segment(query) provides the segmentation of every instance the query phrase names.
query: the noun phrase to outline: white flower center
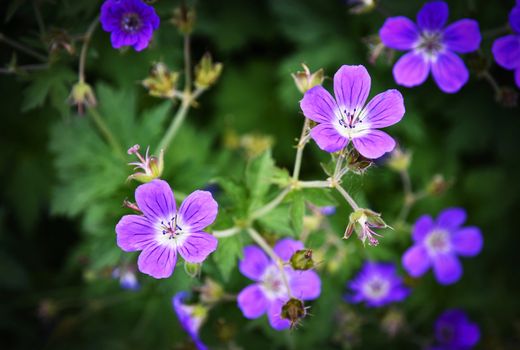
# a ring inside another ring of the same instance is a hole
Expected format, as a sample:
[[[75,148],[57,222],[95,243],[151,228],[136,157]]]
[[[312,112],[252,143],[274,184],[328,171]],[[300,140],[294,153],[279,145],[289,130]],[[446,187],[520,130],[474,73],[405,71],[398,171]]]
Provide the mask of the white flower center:
[[[448,232],[444,230],[437,229],[432,231],[431,231],[425,239],[425,243],[428,251],[431,255],[441,254],[449,252],[451,250],[451,246],[450,237]]]
[[[346,138],[351,139],[362,136],[367,133],[370,128],[370,124],[365,120],[366,113],[364,109],[360,107],[359,108],[355,108],[351,111],[350,111],[343,107],[338,111],[334,114],[338,117],[333,123],[333,124],[336,129],[342,136]]]
[[[156,224],[156,241],[161,245],[166,245],[171,247],[176,248],[182,245],[188,236],[187,228],[180,221],[178,216],[174,214],[170,219],[164,219],[160,221]]]
[[[376,300],[384,298],[388,293],[390,289],[390,282],[386,279],[381,278],[378,276],[373,276],[369,281],[365,283],[363,287],[363,291],[365,295],[372,299],[376,299]]]
[[[442,32],[435,32],[423,31],[420,35],[419,39],[415,45],[415,51],[423,55],[424,58],[428,61],[435,62],[439,54],[443,52],[445,48],[445,46],[442,41],[443,37]]]
[[[264,293],[268,299],[272,300],[287,297],[289,294],[281,273],[275,265],[270,265],[272,266],[267,267],[264,273],[261,278],[261,287]]]

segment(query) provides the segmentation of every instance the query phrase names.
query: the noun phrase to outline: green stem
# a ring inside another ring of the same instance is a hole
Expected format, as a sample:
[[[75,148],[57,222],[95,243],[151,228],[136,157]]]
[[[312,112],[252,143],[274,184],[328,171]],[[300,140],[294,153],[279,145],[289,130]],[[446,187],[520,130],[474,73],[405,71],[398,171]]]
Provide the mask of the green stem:
[[[42,61],[47,61],[47,57],[18,42],[5,36],[3,33],[0,33],[0,40],[14,48],[27,54],[33,56],[33,57]]]
[[[337,160],[335,170],[333,175],[333,179],[336,179],[336,181],[339,181],[340,179],[338,176],[341,170],[345,156],[346,148],[343,148],[340,152]]]
[[[308,138],[306,137],[308,128],[309,128],[309,119],[305,118],[305,119],[302,130],[297,147],[297,151],[295,161],[292,178],[294,182],[298,180],[301,168],[302,157],[303,155],[303,151],[307,142],[308,142]]]
[[[99,16],[97,16],[87,29],[83,38],[83,43],[80,55],[78,74],[80,82],[85,82],[85,70],[86,58],[90,41],[99,21]]]
[[[125,159],[125,155],[121,146],[109,128],[96,108],[92,107],[88,109],[92,118],[98,129],[107,141],[114,151],[120,158]]]
[[[319,181],[298,181],[297,186],[303,188],[328,188],[333,187],[330,181],[321,181],[317,180]]]
[[[232,236],[238,234],[241,230],[241,228],[237,227],[231,227],[231,228],[219,231],[214,231],[212,232],[213,236],[217,237],[218,238],[223,238]]]
[[[184,38],[184,54],[185,76],[185,91],[186,93],[190,91],[191,91],[191,60],[190,35],[185,33]]]
[[[338,191],[345,199],[347,201],[354,211],[358,210],[359,208],[359,207],[352,197],[350,195],[341,185],[336,183],[334,186]]]
[[[408,171],[404,170],[405,171],[400,171],[400,175],[403,186],[404,197],[403,200],[403,205],[400,211],[398,218],[398,222],[404,222],[410,211],[412,206],[416,202],[416,198],[413,192],[411,180]]]
[[[250,217],[252,221],[253,220],[254,220],[265,215],[278,206],[283,200],[286,196],[291,190],[291,188],[287,187],[276,197],[270,202],[264,206],[253,212]]]

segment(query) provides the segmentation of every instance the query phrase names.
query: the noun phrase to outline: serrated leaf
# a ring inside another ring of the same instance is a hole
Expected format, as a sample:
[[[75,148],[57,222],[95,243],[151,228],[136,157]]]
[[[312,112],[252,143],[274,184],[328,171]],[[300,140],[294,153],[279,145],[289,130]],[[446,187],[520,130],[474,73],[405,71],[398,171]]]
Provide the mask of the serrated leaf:
[[[250,161],[246,169],[245,180],[246,178],[246,184],[249,190],[250,198],[250,205],[249,209],[250,211],[254,210],[260,206],[271,185],[271,180],[274,167],[274,161],[272,158],[271,151],[269,150]]]
[[[303,228],[303,222],[305,211],[305,203],[304,196],[302,191],[294,191],[291,196],[290,213],[291,223],[295,233],[298,238],[301,233]]]
[[[281,205],[276,208],[272,210],[265,215],[258,219],[258,221],[263,228],[271,232],[280,236],[286,235],[295,236],[295,233],[291,224],[290,213],[290,205]]]
[[[238,260],[242,257],[243,251],[242,253],[243,244],[242,239],[240,233],[233,236],[219,239],[218,248],[212,256],[217,266],[223,277],[224,281],[228,282],[233,270],[238,266]]]

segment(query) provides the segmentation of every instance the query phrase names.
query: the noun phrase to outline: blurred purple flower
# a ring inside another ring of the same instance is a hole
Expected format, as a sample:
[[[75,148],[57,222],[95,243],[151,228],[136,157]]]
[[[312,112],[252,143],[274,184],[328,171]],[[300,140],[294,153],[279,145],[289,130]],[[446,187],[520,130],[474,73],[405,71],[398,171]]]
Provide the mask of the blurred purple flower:
[[[435,221],[428,215],[421,216],[414,224],[412,235],[415,244],[406,251],[402,258],[403,266],[412,277],[420,277],[432,266],[436,278],[439,283],[445,285],[457,282],[462,274],[462,267],[457,256],[475,256],[482,250],[483,240],[480,229],[474,226],[460,227],[466,221],[466,211],[461,208],[449,208],[442,211]]]
[[[327,206],[319,207],[319,211],[322,215],[327,216],[329,216],[335,214],[336,210],[336,206],[330,205],[331,206]]]
[[[311,131],[311,136],[322,150],[329,152],[336,152],[345,148],[351,140],[354,146],[360,154],[367,158],[373,159],[381,157],[384,153],[392,151],[395,146],[395,141],[386,133],[376,129],[390,126],[400,121],[405,111],[402,94],[396,90],[388,90],[377,95],[364,107],[370,90],[371,79],[364,66],[353,66],[343,65],[336,73],[334,77],[334,89],[335,99],[321,86],[317,86],[307,91],[299,104],[306,117],[318,123]]]
[[[121,288],[134,291],[139,289],[140,287],[135,271],[131,268],[125,267],[117,267],[112,272],[112,277],[115,279],[119,279],[120,284]]]
[[[136,51],[140,51],[147,47],[153,36],[153,31],[159,27],[160,20],[153,7],[146,4],[140,0],[107,0],[102,4],[100,19],[103,30],[111,33],[111,43],[114,48],[120,48],[124,46],[132,46]]]
[[[426,3],[417,14],[417,24],[408,18],[401,16],[388,18],[385,22],[379,33],[382,41],[386,46],[396,50],[409,51],[398,60],[393,69],[394,78],[398,84],[408,87],[416,86],[423,83],[431,72],[436,83],[443,92],[452,93],[459,91],[469,78],[469,73],[463,61],[456,53],[468,53],[476,50],[480,47],[481,37],[478,22],[470,19],[461,19],[445,27],[448,16],[448,5],[443,1],[434,1]]]
[[[520,89],[520,2],[517,2],[516,6],[512,10],[509,15],[509,23],[514,32],[513,34],[507,35],[497,39],[494,42],[492,48],[493,55],[497,63],[504,68],[508,70],[515,70],[515,80],[516,84]]]
[[[238,305],[247,319],[255,319],[267,312],[270,325],[276,330],[282,330],[290,327],[290,321],[281,318],[282,306],[290,299],[288,290],[281,274],[275,262],[268,258],[260,248],[251,245],[244,248],[244,256],[239,265],[240,272],[247,277],[256,282],[241,291],[238,296]],[[291,295],[302,300],[314,300],[321,294],[321,282],[319,276],[313,270],[297,271],[286,265],[284,269]],[[274,247],[274,251],[282,261],[287,262],[296,251],[304,249],[304,243],[290,239],[281,239]]]
[[[207,348],[200,339],[198,334],[201,327],[207,316],[207,309],[201,305],[190,305],[184,304],[184,300],[188,297],[188,292],[181,291],[174,296],[172,300],[174,310],[176,313],[181,325],[193,340],[198,350],[206,350]]]
[[[361,270],[353,280],[348,283],[348,286],[355,294],[349,294],[345,297],[348,302],[355,303],[365,302],[368,307],[380,307],[394,302],[398,302],[404,300],[409,295],[410,291],[403,283],[402,278],[397,274],[395,265],[391,263],[382,263],[366,262]]]
[[[469,321],[464,311],[453,309],[451,310],[447,310],[438,317],[435,326],[435,334],[438,345],[429,348],[432,350],[468,350],[474,347],[478,343],[480,336],[479,327],[474,323]]]
[[[142,251],[138,259],[138,267],[140,271],[156,278],[166,278],[172,274],[177,260],[177,252],[189,263],[202,263],[210,253],[216,250],[218,242],[215,237],[202,231],[213,222],[217,215],[218,205],[209,192],[200,190],[192,193],[185,199],[177,212],[173,193],[168,183],[162,180],[154,180],[138,187],[135,192],[135,198],[138,206],[144,215],[124,215],[116,225],[117,243],[120,248],[127,252]]]

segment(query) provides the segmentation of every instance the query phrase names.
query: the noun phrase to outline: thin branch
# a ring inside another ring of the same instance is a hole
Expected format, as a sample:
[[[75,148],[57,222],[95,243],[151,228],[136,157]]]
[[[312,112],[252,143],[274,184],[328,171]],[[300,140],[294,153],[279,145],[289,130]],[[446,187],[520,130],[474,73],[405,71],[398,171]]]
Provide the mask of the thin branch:
[[[253,221],[254,220],[265,215],[278,206],[284,199],[291,190],[291,188],[287,187],[276,197],[270,202],[264,206],[253,212],[250,217]]]
[[[78,74],[79,80],[81,82],[85,82],[85,69],[86,57],[91,39],[99,21],[99,16],[94,19],[94,20],[89,26],[83,38],[83,44],[80,55]]]
[[[184,38],[184,54],[185,76],[185,93],[187,93],[191,91],[191,52],[190,35],[185,33]]]
[[[340,184],[336,183],[335,182],[334,186],[338,191],[345,199],[352,208],[355,211],[359,209],[359,207],[352,197],[350,195]]]
[[[309,119],[305,118],[300,138],[297,146],[297,150],[292,177],[293,181],[297,181],[299,178],[299,174],[300,174],[303,151],[309,139],[307,136],[307,134],[309,126]]]
[[[0,34],[0,40],[14,48],[31,56],[32,56],[37,59],[43,61],[47,61],[47,57],[45,55],[41,54],[26,46],[16,41],[5,36],[5,34],[1,33]]]
[[[237,234],[240,233],[241,229],[242,228],[236,227],[231,227],[231,228],[219,231],[214,231],[212,232],[213,236],[217,237],[218,238],[224,238],[232,236]]]
[[[94,122],[101,133],[116,153],[120,158],[125,159],[125,154],[120,144],[117,140],[114,135],[109,128],[96,108],[90,107],[88,110]]]

